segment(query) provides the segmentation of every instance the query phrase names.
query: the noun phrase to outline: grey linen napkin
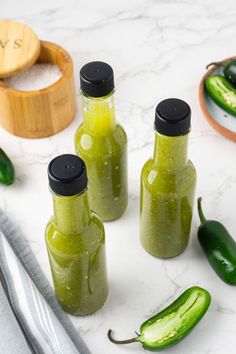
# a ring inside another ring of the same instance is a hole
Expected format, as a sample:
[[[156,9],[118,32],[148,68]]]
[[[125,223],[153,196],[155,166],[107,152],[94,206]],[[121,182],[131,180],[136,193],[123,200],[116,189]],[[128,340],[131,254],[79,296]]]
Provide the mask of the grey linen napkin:
[[[3,288],[0,287],[0,310],[4,315],[0,320],[0,353],[22,353],[26,354],[30,353],[41,354],[91,354],[91,353],[72,324],[69,318],[63,311],[55,298],[54,293],[46,277],[41,269],[28,244],[21,236],[19,232],[9,219],[4,212],[0,209],[0,277]],[[8,339],[12,338],[15,342],[15,346],[13,351],[3,350],[7,344],[6,337],[2,337],[7,330],[8,335]],[[14,331],[17,326],[17,322],[19,326],[12,337],[8,331]],[[9,304],[4,313],[3,308],[8,299]],[[12,317],[11,308],[15,316]],[[7,320],[9,328],[5,325]],[[9,315],[8,321],[5,317]],[[6,298],[3,293],[3,289],[6,295]]]
[[[30,354],[32,353],[28,346],[26,341],[22,332],[12,311],[3,288],[0,281],[0,354],[6,353],[13,354]]]

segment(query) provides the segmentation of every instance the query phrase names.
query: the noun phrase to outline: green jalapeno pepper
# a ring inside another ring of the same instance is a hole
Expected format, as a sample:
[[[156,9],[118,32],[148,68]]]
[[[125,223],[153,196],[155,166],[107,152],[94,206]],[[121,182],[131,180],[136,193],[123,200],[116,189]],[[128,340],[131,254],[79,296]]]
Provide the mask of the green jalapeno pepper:
[[[14,168],[10,160],[3,150],[1,148],[0,151],[0,183],[7,185],[9,185],[13,183],[15,174],[14,172]]]
[[[218,67],[222,66],[224,68],[223,71],[225,77],[234,85],[236,85],[236,59],[230,59],[232,60],[221,62],[215,62],[208,64],[206,68],[208,69],[209,67],[213,65]]]
[[[235,116],[236,116],[236,88],[226,79],[223,76],[219,75],[214,75],[208,77],[205,82],[205,86],[208,93],[218,106],[219,106],[225,111]]]
[[[145,349],[154,350],[162,350],[176,343],[185,337],[201,319],[206,312],[211,302],[211,297],[208,291],[199,287],[195,286],[188,289],[181,295],[170,305],[165,309],[143,323],[140,328],[140,334],[131,339],[125,340],[117,340],[112,337],[112,330],[108,330],[108,337],[110,341],[116,344],[126,344],[140,341]]]
[[[236,285],[236,243],[227,230],[220,222],[213,220],[206,220],[206,219],[202,211],[201,202],[202,198],[198,198],[198,211],[201,222],[201,224],[198,230],[198,238],[201,246],[209,262],[216,273],[222,280],[228,284],[232,285]]]

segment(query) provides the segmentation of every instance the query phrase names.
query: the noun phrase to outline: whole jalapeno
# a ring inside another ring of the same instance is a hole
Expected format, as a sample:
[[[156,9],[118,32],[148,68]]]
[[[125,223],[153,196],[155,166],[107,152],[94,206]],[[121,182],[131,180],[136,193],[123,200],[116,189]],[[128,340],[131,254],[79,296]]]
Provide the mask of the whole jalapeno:
[[[201,223],[201,224],[198,230],[198,238],[201,246],[209,262],[216,273],[222,280],[228,284],[232,285],[236,285],[236,243],[222,223],[214,220],[207,220],[204,215],[202,209],[201,202],[202,198],[198,198],[198,211]]]
[[[4,151],[0,148],[0,183],[7,185],[13,184],[15,176],[14,169],[14,168],[9,158]]]
[[[208,69],[209,67],[213,65],[218,67],[222,66],[223,68],[223,72],[225,77],[234,85],[236,85],[236,59],[230,59],[229,61],[219,62],[215,62],[208,64],[206,68]]]

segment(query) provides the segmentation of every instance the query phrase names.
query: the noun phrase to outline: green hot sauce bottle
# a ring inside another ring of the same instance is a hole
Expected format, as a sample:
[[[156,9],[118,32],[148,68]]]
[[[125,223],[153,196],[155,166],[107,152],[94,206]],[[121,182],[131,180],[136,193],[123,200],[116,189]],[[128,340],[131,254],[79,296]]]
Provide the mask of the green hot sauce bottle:
[[[194,165],[187,157],[188,141],[191,119],[191,111],[189,105],[183,101],[178,99],[166,99],[158,104],[156,108],[155,121],[155,145],[153,158],[147,161],[143,167],[141,175],[141,242],[145,250],[152,255],[161,258],[168,258],[176,256],[183,252],[188,244],[192,218],[195,192],[196,182],[196,171]]]
[[[79,126],[75,136],[75,147],[77,155],[85,161],[88,173],[89,185],[88,193],[91,209],[95,211],[103,221],[110,221],[119,218],[124,212],[127,206],[128,200],[127,173],[127,137],[125,132],[121,125],[116,123],[114,104],[114,77],[112,68],[107,64],[103,62],[91,62],[82,67],[80,74],[81,89],[82,95],[83,123]]]
[[[102,307],[107,297],[108,291],[105,252],[105,237],[103,224],[100,220],[90,209],[87,192],[87,178],[86,167],[82,159],[74,155],[67,154],[56,157],[49,164],[48,171],[49,183],[53,198],[54,214],[46,228],[46,242],[55,290],[56,296],[63,309],[67,312],[74,315],[87,315],[95,312]]]

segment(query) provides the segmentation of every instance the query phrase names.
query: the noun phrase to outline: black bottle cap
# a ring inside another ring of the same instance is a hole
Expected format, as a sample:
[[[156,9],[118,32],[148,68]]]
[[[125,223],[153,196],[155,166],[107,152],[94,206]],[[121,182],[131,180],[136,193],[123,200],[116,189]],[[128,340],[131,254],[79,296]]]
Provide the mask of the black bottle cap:
[[[69,154],[65,154],[56,157],[49,163],[48,170],[49,185],[52,191],[59,195],[66,196],[70,196],[78,194],[84,190],[87,186],[87,176],[86,167],[84,161],[76,155]]]
[[[191,111],[190,107],[187,103],[182,100],[174,98],[169,98],[171,99],[166,99],[162,101],[157,105],[155,115],[155,127],[156,131],[163,135],[172,136],[176,136],[183,135],[189,132],[191,124]]]
[[[80,72],[80,83],[82,92],[88,96],[95,97],[102,97],[107,95],[114,90],[114,77],[113,70],[110,65],[104,62],[96,61],[85,64],[82,68]]]

